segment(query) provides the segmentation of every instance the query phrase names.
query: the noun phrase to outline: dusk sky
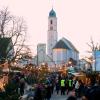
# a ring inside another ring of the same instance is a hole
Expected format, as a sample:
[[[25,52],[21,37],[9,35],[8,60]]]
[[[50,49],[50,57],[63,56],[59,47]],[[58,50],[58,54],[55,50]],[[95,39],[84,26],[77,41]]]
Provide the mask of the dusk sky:
[[[12,15],[19,16],[23,17],[26,22],[28,28],[27,37],[27,44],[29,44],[32,49],[33,55],[37,54],[36,53],[36,45],[39,43],[47,43],[47,39],[48,21],[48,17],[49,13],[53,6],[54,9],[56,13],[58,20],[58,36],[60,40],[63,36],[64,37],[72,42],[79,51],[80,52],[80,56],[86,55],[89,48],[87,45],[87,41],[89,44],[90,40],[90,37],[92,37],[96,44],[98,41],[100,44],[100,0],[0,0],[0,9],[5,8],[3,7],[8,7],[8,9],[11,13]]]

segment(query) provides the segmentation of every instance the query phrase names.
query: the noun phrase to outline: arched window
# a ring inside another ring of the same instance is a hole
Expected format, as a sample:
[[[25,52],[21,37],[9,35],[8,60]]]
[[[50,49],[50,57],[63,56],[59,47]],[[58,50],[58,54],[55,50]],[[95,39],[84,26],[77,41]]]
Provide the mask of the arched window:
[[[51,19],[50,24],[53,24],[53,21]]]

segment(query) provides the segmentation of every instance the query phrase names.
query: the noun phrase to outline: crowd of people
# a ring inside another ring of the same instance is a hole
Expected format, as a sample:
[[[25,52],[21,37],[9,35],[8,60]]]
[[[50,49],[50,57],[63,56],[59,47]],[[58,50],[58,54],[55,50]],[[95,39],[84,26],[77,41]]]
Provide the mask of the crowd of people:
[[[56,93],[56,95],[66,95],[66,100],[77,100],[77,98],[80,98],[80,100],[100,100],[98,99],[100,96],[100,78],[99,78],[94,81],[88,80],[88,82],[86,83],[82,80],[79,79],[75,77],[62,76],[61,74],[53,73],[46,76],[45,81],[41,83],[42,82],[39,82],[35,84],[31,87],[34,87],[27,92],[26,89],[28,83],[27,82],[27,77],[23,74],[17,74],[13,76],[11,80],[13,84],[16,84],[16,88],[15,92],[16,90],[20,96],[20,98],[18,99],[22,100],[22,98],[21,98],[25,93],[26,91],[28,95],[27,96],[27,100],[50,100],[52,96],[53,93]]]
[[[86,83],[79,79],[74,77],[64,77],[60,75],[56,74],[58,75],[51,75],[48,77],[46,79],[44,83],[39,83],[35,85],[34,93],[33,97],[34,96],[32,100],[50,100],[53,93],[54,92],[56,92],[56,95],[66,95],[66,99],[68,96],[68,100],[77,100],[77,98],[80,98],[82,100],[100,100],[98,99],[100,96],[100,80],[95,80],[95,82],[93,82],[90,80]],[[75,99],[70,99],[70,97],[72,97]]]

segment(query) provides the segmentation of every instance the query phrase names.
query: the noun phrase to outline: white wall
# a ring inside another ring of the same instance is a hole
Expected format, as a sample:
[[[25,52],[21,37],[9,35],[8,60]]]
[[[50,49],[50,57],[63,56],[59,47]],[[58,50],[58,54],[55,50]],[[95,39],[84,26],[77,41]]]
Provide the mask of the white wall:
[[[66,62],[67,58],[67,50],[65,49],[53,49],[53,59],[56,65],[57,64],[62,64]]]
[[[73,58],[73,59],[78,61],[78,53],[72,50],[63,49],[59,48],[61,49],[53,49],[53,59],[56,65],[57,64],[61,64],[65,63],[70,59],[68,58]]]

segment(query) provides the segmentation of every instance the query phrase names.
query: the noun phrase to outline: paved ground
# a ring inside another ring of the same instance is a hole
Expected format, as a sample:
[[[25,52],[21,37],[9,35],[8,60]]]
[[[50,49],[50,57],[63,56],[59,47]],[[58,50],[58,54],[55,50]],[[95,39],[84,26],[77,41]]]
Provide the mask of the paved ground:
[[[55,91],[50,100],[67,100],[68,96],[65,92],[65,95],[61,95],[59,92],[58,96]],[[77,98],[77,100],[83,100],[81,98]],[[74,92],[70,92],[69,95],[70,95]]]
[[[56,92],[54,92],[50,100],[66,100],[67,99],[67,95],[61,95],[60,92],[57,96]],[[27,95],[26,93],[23,97],[23,100],[26,100]]]
[[[66,100],[67,99],[67,95],[62,95],[58,94],[58,95],[54,93],[51,98],[50,100]],[[23,100],[26,100],[27,95],[24,95],[23,98]]]
[[[67,99],[67,95],[61,95],[59,92],[58,96],[55,91],[52,96],[51,100],[66,100]]]
[[[50,100],[66,100],[67,98],[66,92],[65,95],[61,95],[60,92],[59,92],[58,96],[57,94],[54,90],[54,92]],[[27,95],[26,93],[24,96],[23,94],[23,99],[26,100],[25,97],[26,99]],[[31,86],[27,86],[27,89],[25,90],[29,90],[30,87],[31,89]]]

